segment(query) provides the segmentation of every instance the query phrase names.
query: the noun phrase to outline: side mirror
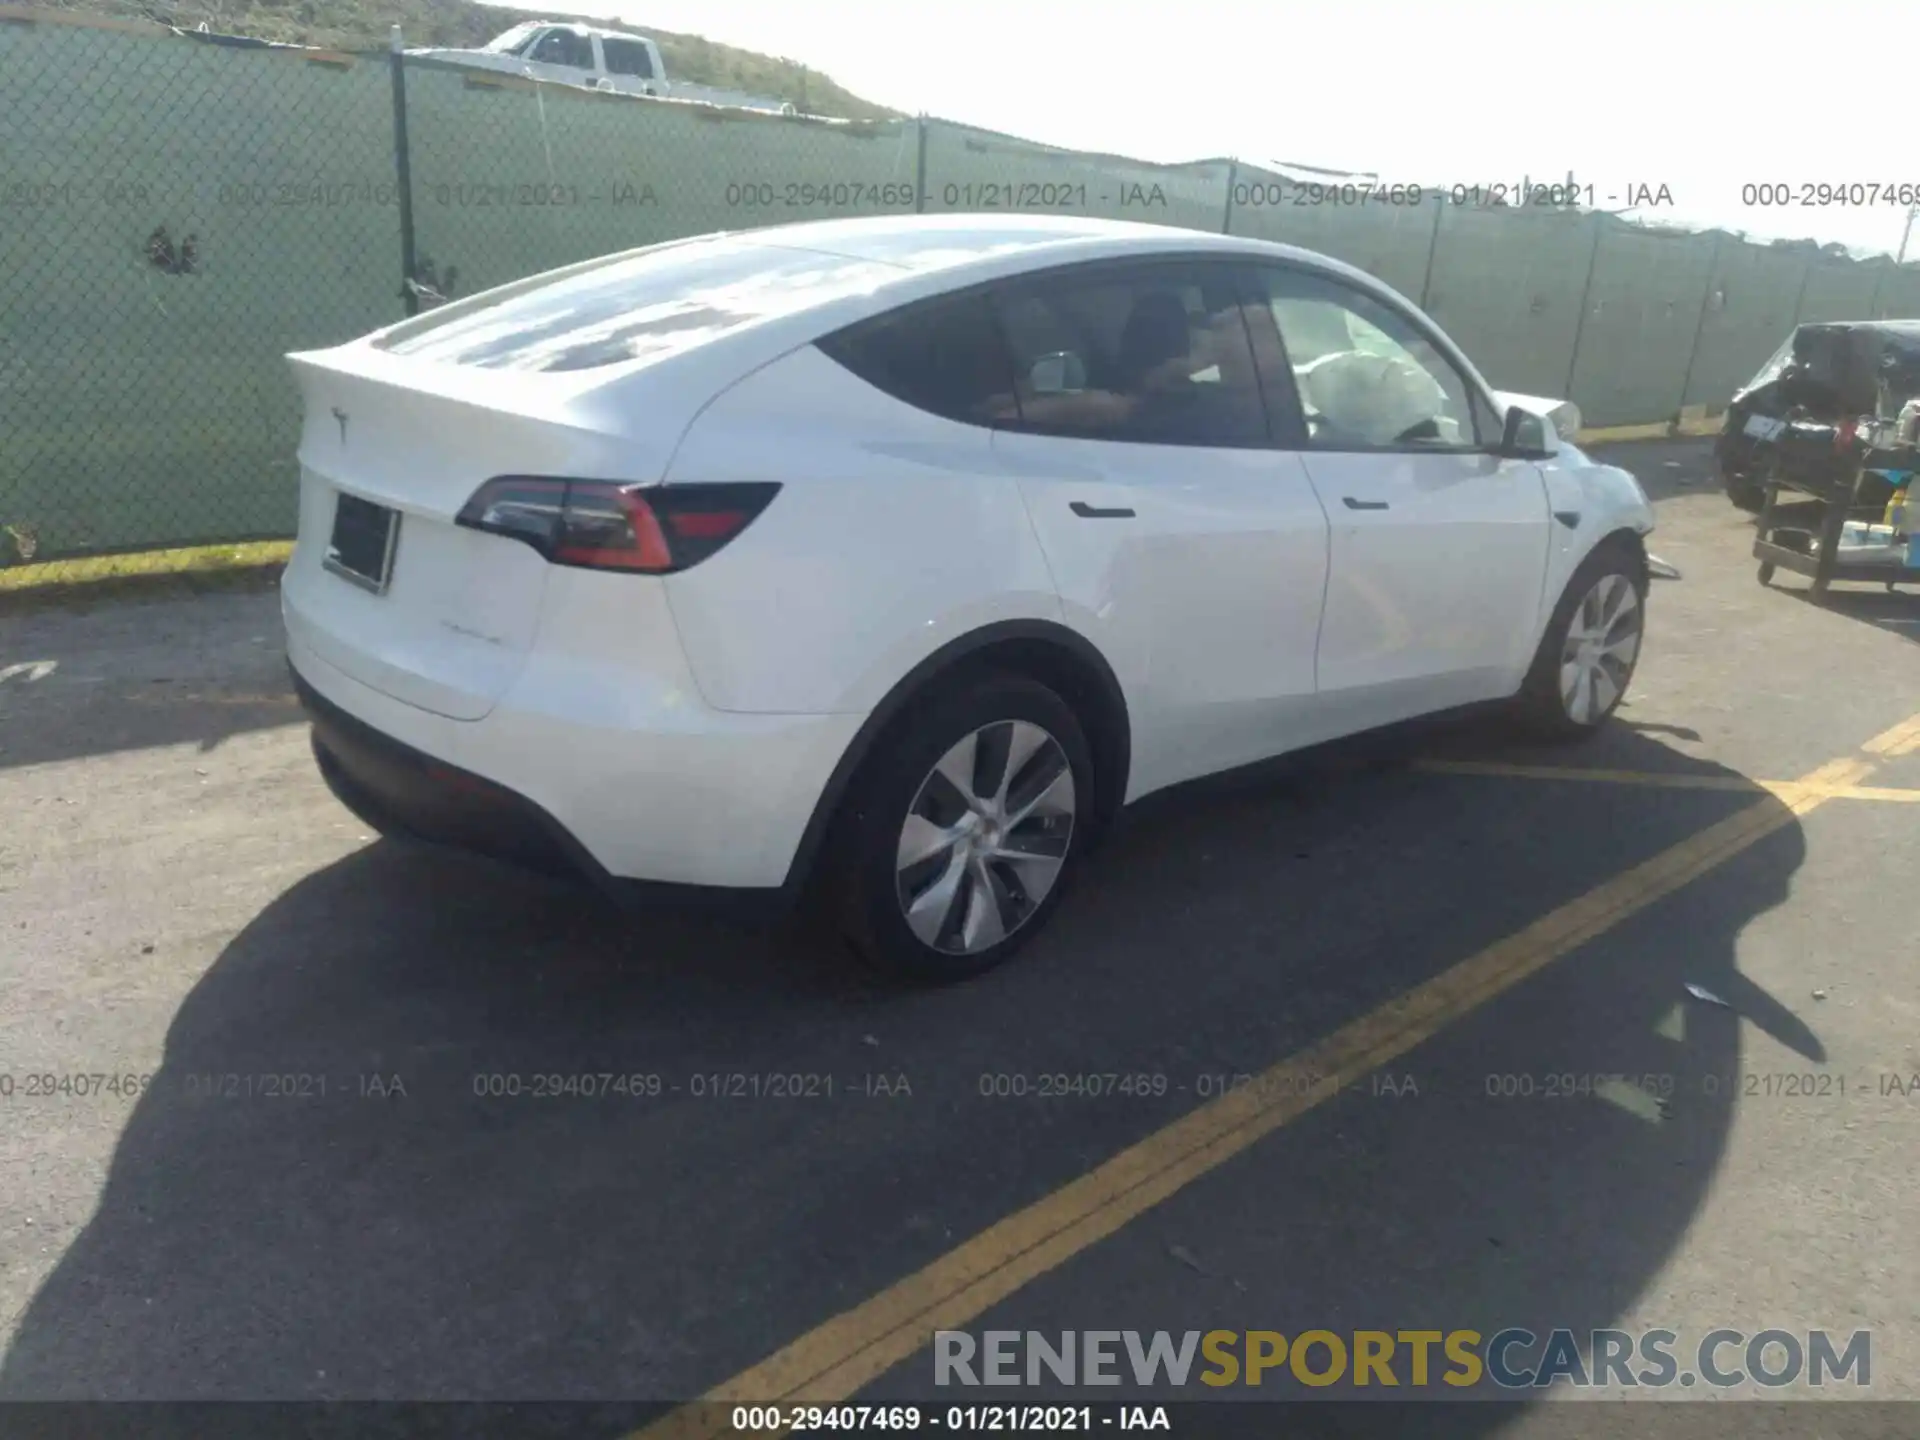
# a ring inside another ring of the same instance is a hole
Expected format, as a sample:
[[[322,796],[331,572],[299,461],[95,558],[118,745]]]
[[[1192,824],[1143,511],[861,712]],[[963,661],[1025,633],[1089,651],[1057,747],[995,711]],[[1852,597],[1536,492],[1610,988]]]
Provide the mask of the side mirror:
[[[1503,457],[1534,460],[1550,458],[1557,450],[1549,441],[1547,421],[1542,417],[1515,405],[1507,410],[1498,453]]]

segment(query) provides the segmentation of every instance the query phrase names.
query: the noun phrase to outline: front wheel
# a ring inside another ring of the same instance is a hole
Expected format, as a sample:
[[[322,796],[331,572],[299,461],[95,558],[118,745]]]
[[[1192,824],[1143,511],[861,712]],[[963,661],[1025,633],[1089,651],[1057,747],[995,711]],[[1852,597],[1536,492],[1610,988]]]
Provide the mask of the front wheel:
[[[1576,571],[1551,618],[1517,704],[1528,726],[1549,739],[1579,739],[1594,734],[1619,706],[1633,677],[1643,640],[1646,591],[1645,571],[1632,545],[1608,541],[1587,558]]]
[[[1024,676],[990,674],[945,691],[913,709],[866,766],[849,799],[836,845],[844,929],[867,959],[911,978],[946,982],[977,975],[1001,963],[1042,928],[1060,899],[1087,840],[1095,803],[1092,756],[1075,713],[1053,690]]]

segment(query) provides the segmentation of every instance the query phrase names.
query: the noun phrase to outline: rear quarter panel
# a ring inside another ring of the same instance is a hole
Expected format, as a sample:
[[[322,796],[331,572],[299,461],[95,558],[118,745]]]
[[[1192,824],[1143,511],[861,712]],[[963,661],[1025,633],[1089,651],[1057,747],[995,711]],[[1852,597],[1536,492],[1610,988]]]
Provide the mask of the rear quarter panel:
[[[763,367],[725,390],[693,421],[667,471],[669,485],[777,479],[784,489],[745,533],[708,561],[668,579],[667,594],[693,675],[706,703],[719,710],[821,714],[869,711],[916,663],[950,641],[999,620],[1060,618],[1060,602],[1015,480],[996,463],[990,431],[925,414],[876,390],[809,345]]]

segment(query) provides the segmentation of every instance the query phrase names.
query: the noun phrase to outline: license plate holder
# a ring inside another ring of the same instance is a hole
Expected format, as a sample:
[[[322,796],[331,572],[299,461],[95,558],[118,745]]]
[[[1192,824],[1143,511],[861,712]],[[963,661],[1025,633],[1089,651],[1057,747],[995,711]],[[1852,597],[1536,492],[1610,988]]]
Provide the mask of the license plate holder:
[[[332,531],[323,563],[325,569],[374,594],[384,594],[390,584],[401,519],[399,511],[345,492],[337,492]]]

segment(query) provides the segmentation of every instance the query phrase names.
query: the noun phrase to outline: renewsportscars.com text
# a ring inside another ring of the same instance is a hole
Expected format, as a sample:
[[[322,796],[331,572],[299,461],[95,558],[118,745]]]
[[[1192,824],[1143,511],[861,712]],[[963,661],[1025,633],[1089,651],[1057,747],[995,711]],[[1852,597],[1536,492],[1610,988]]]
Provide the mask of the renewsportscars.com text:
[[[1474,1330],[1309,1330],[1292,1335],[1270,1330],[1040,1332],[1032,1331],[936,1331],[933,1348],[935,1383],[940,1386],[1136,1386],[1279,1387],[1473,1387],[1489,1383],[1501,1389],[1704,1386],[1723,1389],[1747,1383],[1769,1387],[1871,1384],[1871,1332],[1714,1329],[1689,1342],[1671,1329],[1534,1332],[1517,1326],[1487,1334]]]

